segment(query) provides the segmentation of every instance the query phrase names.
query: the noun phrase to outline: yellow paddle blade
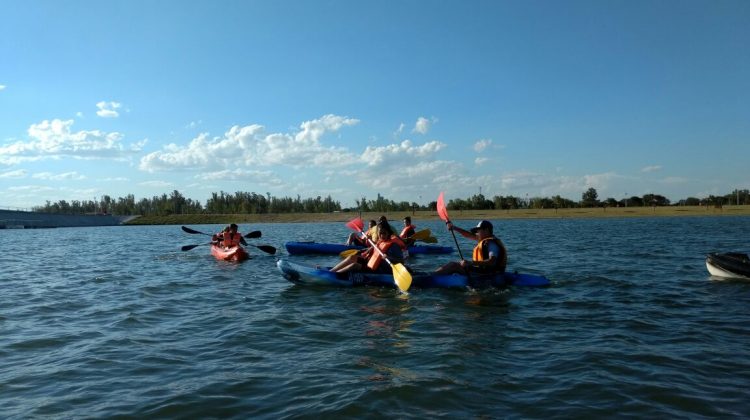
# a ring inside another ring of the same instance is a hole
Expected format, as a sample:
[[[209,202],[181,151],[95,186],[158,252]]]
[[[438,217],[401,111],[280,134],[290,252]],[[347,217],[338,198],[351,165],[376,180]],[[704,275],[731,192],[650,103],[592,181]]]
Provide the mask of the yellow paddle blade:
[[[431,233],[430,229],[424,229],[424,230],[417,231],[417,232],[408,239],[421,240],[422,240],[431,236]]]
[[[341,258],[346,258],[356,254],[360,251],[356,249],[349,249],[343,251],[339,254]]]
[[[424,242],[427,243],[436,243],[438,242],[437,238],[433,236],[430,236],[421,240]]]
[[[392,264],[392,269],[395,282],[400,291],[406,293],[408,290],[412,282],[412,277],[404,265],[400,263]]]

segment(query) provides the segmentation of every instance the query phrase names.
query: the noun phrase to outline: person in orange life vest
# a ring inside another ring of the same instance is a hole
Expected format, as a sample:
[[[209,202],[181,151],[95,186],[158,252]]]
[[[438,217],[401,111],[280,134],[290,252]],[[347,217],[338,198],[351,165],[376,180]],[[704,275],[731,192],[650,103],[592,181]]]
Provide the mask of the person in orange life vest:
[[[238,231],[238,226],[233,223],[227,229],[225,228],[224,232],[216,238],[222,246],[226,248],[236,247],[242,244],[246,245],[247,244],[242,235]]]
[[[407,259],[409,255],[408,251],[408,247],[405,241],[400,237],[395,234],[395,230],[388,222],[387,218],[383,215],[381,215],[378,220],[378,228],[382,225],[387,226],[392,233],[392,240],[401,248],[404,259]]]
[[[411,246],[415,243],[415,239],[410,239],[416,232],[416,226],[411,223],[411,216],[406,216],[403,220],[404,227],[399,236],[406,244],[407,246]]]
[[[218,233],[212,235],[212,238],[211,243],[215,245],[221,246],[223,239],[225,233],[229,232],[231,226],[227,225]]]
[[[346,245],[369,246],[369,244],[366,239],[360,237],[360,233],[352,232],[349,236]],[[377,233],[375,229],[377,222],[374,220],[369,220],[369,228],[366,234],[373,242],[377,242]]]
[[[340,273],[344,273],[352,271],[361,271],[386,274],[393,272],[391,267],[377,251],[371,247],[357,254],[346,258],[329,271]],[[389,261],[394,264],[403,262],[403,254],[400,247],[394,240],[395,235],[387,223],[383,224],[378,223],[377,227],[379,237],[376,245],[387,257]]]
[[[435,271],[436,274],[447,274],[458,273],[465,274],[466,272],[489,273],[504,272],[507,264],[507,251],[502,241],[493,234],[493,226],[491,222],[483,220],[475,227],[468,231],[455,226],[450,222],[447,223],[448,230],[452,230],[459,233],[466,238],[475,240],[478,242],[473,251],[473,257],[471,261],[463,260],[459,262],[451,262],[442,266]]]

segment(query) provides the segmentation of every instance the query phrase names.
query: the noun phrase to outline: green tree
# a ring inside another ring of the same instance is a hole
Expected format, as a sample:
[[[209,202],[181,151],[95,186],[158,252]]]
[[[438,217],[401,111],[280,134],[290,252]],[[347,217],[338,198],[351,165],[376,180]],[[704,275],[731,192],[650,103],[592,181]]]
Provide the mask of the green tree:
[[[591,187],[586,191],[582,195],[581,207],[596,207],[599,203],[598,198],[598,194],[595,188]]]

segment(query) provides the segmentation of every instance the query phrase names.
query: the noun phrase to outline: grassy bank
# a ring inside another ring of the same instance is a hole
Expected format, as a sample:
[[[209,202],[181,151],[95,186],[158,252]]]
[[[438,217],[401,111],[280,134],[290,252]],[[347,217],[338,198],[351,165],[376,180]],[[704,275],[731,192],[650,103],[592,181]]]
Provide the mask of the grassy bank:
[[[699,206],[651,207],[587,208],[553,209],[480,210],[449,211],[451,218],[457,220],[508,219],[534,219],[543,218],[552,219],[618,217],[663,217],[686,216],[750,216],[750,205],[726,206],[719,208]],[[318,222],[346,222],[358,216],[358,213],[350,212],[333,213],[256,214],[229,214],[150,216],[139,217],[130,221],[127,225],[171,225],[247,223],[295,223]],[[410,215],[417,222],[421,220],[439,220],[438,214],[433,211],[418,211],[414,212],[398,212],[384,213],[389,220],[399,221],[405,216]],[[364,220],[376,219],[383,213],[367,212],[360,215]]]

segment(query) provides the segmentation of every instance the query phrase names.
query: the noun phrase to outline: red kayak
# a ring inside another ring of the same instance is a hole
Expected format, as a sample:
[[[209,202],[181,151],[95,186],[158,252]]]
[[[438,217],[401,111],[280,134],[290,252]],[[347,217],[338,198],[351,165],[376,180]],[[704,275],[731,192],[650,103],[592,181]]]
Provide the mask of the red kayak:
[[[211,253],[216,259],[220,260],[238,262],[243,261],[249,258],[249,255],[245,249],[240,246],[228,248],[223,247],[215,245],[211,245]]]

